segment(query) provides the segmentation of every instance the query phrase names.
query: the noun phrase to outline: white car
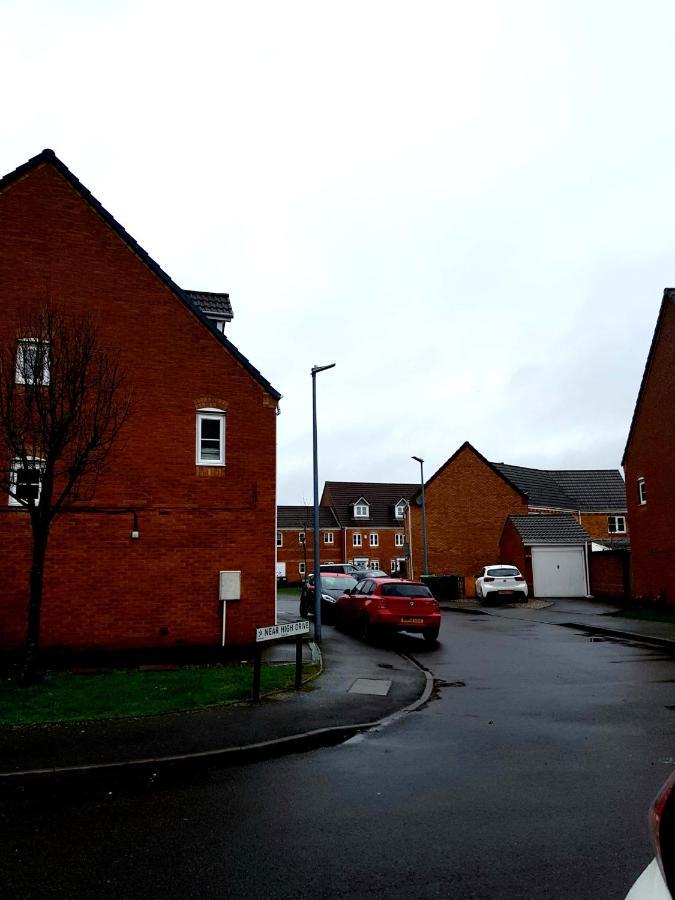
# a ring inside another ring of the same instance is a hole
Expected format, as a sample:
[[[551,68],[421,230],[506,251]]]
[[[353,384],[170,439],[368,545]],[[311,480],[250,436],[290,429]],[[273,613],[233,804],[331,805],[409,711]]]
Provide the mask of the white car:
[[[479,599],[487,599],[491,597],[514,596],[518,599],[527,600],[528,594],[527,582],[517,567],[509,565],[493,564],[482,569],[476,579],[476,594]]]
[[[640,876],[627,895],[626,900],[670,900],[675,890],[675,774],[673,774],[660,791],[650,810],[650,828],[656,856]]]

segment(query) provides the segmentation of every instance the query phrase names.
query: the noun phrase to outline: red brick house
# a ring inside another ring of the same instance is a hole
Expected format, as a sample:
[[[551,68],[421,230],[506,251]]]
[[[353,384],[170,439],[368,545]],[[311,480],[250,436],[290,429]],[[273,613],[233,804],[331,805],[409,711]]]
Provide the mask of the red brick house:
[[[341,555],[334,561],[347,562],[393,573],[397,573],[405,562],[405,514],[409,500],[419,485],[406,483],[341,482],[326,481],[321,499],[321,505],[332,509],[341,529]]]
[[[255,626],[275,621],[274,549],[276,470],[275,433],[279,394],[222,332],[230,300],[226,294],[197,295],[181,290],[49,149],[0,180],[0,295],[3,305],[0,342],[15,342],[17,324],[24,309],[50,303],[76,313],[86,311],[95,318],[102,344],[118,350],[135,394],[134,413],[113,450],[108,471],[99,478],[94,496],[78,510],[66,511],[53,525],[46,560],[41,637],[43,647],[88,648],[170,647],[177,645],[219,645],[252,641]],[[28,514],[8,498],[0,506],[1,650],[20,646],[25,634],[30,540]],[[240,573],[241,600],[228,603],[224,620],[219,585],[223,571]],[[205,315],[196,301],[217,306]],[[11,464],[0,446],[0,465]]]
[[[675,603],[675,289],[665,289],[635,408],[622,461],[627,485],[628,518],[631,533],[632,591],[635,598]]]
[[[314,570],[314,547],[313,506],[278,506],[277,511],[277,577],[285,579],[288,584],[303,582],[306,576]],[[342,532],[334,511],[329,507],[319,507],[319,517],[320,557],[322,563],[335,563],[342,562]]]
[[[429,568],[431,573],[464,576],[466,593],[474,593],[473,576],[486,564],[511,561],[507,555],[516,552],[512,543],[520,542],[519,554],[525,554],[522,536],[514,525],[506,526],[510,517],[547,516],[551,521],[538,527],[546,535],[536,568],[540,574],[539,583],[529,572],[530,592],[545,585],[545,591],[563,589],[554,585],[552,569],[569,572],[564,596],[585,595],[589,592],[588,562],[585,550],[579,550],[579,532],[574,528],[574,540],[565,541],[570,534],[569,521],[571,515],[585,535],[584,545],[594,539],[608,542],[626,537],[626,505],[624,484],[619,470],[545,470],[490,462],[466,441],[425,484]],[[413,577],[421,576],[423,556],[420,492],[411,500],[407,523],[412,535],[409,566]],[[564,563],[550,554],[553,544],[560,550],[569,546],[570,550]],[[544,557],[544,545],[550,548]]]

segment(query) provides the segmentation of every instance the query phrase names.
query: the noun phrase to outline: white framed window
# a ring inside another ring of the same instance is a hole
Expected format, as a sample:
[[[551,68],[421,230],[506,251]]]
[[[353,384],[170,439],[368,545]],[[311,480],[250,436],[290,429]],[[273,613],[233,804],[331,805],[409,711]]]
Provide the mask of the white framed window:
[[[369,518],[369,506],[364,498],[360,498],[354,505],[354,518]]]
[[[637,481],[638,495],[639,505],[645,505],[647,501],[646,494],[646,486],[644,477],[640,477]]]
[[[393,575],[394,574],[398,571],[398,560],[396,559],[392,559],[391,562],[390,567],[390,571]]]
[[[197,411],[197,434],[196,459],[197,465],[212,466],[225,466],[225,411],[211,408],[205,408]]]
[[[403,547],[404,545],[404,534],[401,532],[397,532],[395,535],[395,546],[398,547]]]
[[[355,566],[359,568],[366,568],[368,565],[368,558],[358,557],[354,557],[352,561]]]
[[[304,545],[306,542],[306,532],[302,531],[298,533],[298,539],[299,543]]]
[[[306,570],[305,563],[303,562],[298,563],[298,568],[299,574],[304,575]]]
[[[621,534],[626,533],[626,521],[625,516],[616,515],[608,516],[608,532],[610,533]]]
[[[8,505],[13,506],[20,506],[25,507],[35,505],[39,502],[41,487],[41,477],[44,466],[44,461],[36,457],[28,457],[28,465],[24,465],[21,460],[17,458],[12,460],[10,478],[10,484]]]
[[[368,565],[369,569],[374,570],[375,570],[379,569],[379,561],[374,559],[371,559]]]
[[[35,338],[23,338],[18,340],[16,360],[16,383],[23,384],[32,384],[39,382],[46,385],[50,381],[49,358],[49,343]]]
[[[277,531],[276,534],[276,545],[278,548],[283,547],[283,532],[281,531]]]
[[[334,533],[332,532],[324,532],[324,543],[332,545],[334,542]]]
[[[369,547],[379,547],[379,533],[369,533]]]
[[[403,519],[405,515],[405,511],[407,506],[407,502],[402,499],[395,505],[395,519]]]
[[[352,537],[353,548],[354,547],[361,547],[362,545],[362,535],[359,533],[354,533]]]

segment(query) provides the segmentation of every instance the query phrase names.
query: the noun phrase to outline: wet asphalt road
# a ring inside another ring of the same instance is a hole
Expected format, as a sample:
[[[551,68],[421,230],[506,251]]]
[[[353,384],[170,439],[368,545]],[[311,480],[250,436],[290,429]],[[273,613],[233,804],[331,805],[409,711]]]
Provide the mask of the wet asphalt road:
[[[659,650],[615,641],[591,640],[568,629],[510,618],[445,612],[440,645],[431,651],[413,637],[400,643],[444,682],[433,702],[395,724],[337,747],[241,767],[139,781],[91,782],[0,798],[0,875],[3,897],[129,898],[162,897],[296,898],[300,897],[621,898],[651,856],[645,819],[649,801],[675,764],[675,672],[674,660]]]

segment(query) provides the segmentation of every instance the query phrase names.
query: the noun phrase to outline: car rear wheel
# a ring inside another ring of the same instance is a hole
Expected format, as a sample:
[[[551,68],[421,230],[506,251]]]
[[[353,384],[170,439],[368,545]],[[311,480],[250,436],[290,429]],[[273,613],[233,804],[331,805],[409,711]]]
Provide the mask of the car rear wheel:
[[[423,630],[423,636],[425,643],[433,645],[437,642],[439,633],[439,627],[434,627]]]
[[[363,615],[359,621],[358,635],[360,639],[367,643],[372,641],[373,637],[373,629],[367,616]]]

